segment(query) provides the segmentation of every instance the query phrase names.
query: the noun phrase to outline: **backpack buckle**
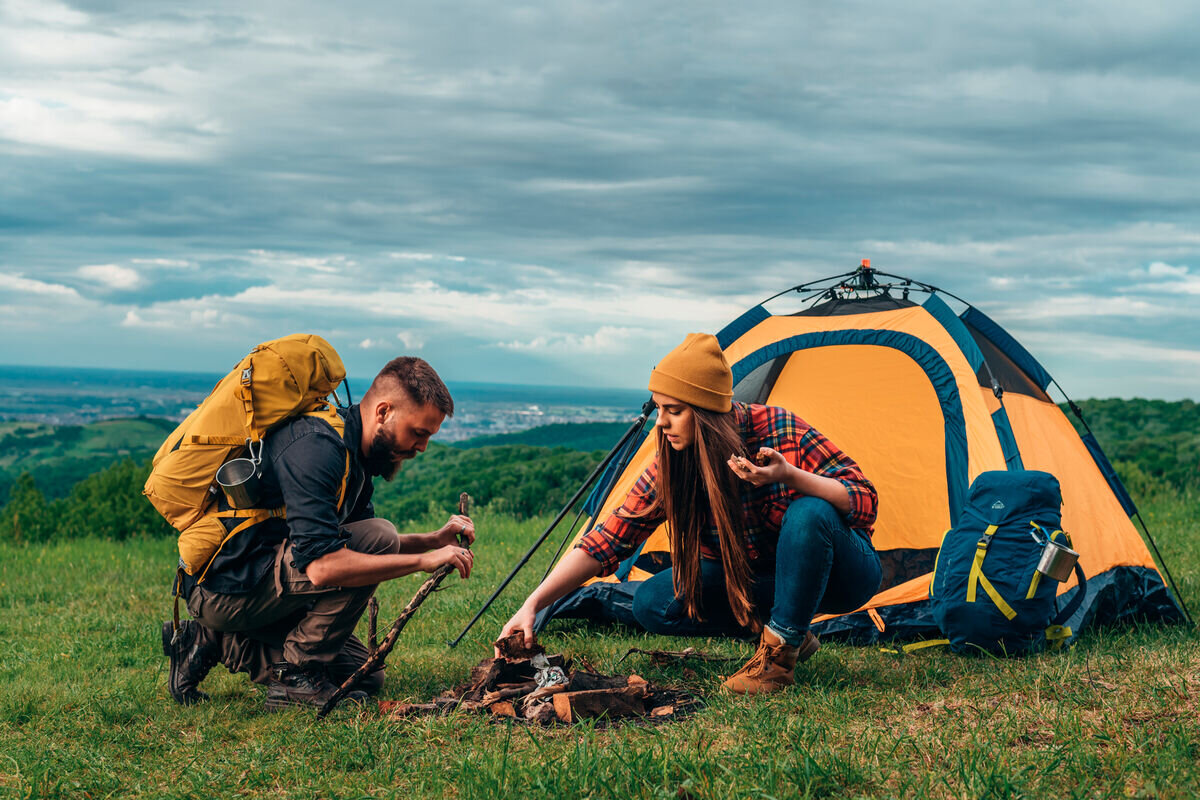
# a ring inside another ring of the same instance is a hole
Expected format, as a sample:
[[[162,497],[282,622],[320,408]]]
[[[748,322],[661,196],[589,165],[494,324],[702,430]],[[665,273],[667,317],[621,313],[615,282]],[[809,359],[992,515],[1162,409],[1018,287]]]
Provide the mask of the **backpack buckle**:
[[[981,549],[986,551],[990,544],[994,535],[998,529],[998,525],[989,525],[985,530],[977,544],[977,548]]]

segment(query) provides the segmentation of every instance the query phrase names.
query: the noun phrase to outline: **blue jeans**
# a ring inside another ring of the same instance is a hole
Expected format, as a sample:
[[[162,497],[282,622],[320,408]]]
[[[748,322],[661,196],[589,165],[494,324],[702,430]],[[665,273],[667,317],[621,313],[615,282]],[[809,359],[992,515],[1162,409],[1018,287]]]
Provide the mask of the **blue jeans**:
[[[825,500],[805,496],[790,504],[781,527],[774,563],[758,563],[752,590],[755,607],[760,619],[794,646],[802,641],[816,613],[847,613],[860,607],[877,592],[881,579],[880,560],[866,534],[848,528],[839,513]],[[701,622],[687,616],[683,602],[674,596],[673,568],[656,574],[638,587],[633,599],[633,614],[641,626],[654,633],[687,636],[745,636],[748,632],[737,623],[728,604],[721,561],[701,559]]]

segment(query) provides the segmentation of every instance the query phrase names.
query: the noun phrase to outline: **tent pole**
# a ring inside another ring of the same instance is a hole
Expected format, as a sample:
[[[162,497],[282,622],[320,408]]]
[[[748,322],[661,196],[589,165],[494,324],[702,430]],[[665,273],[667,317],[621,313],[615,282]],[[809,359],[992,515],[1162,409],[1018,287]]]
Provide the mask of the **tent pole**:
[[[585,511],[586,501],[567,528],[567,532],[563,537],[554,555],[549,561],[546,569],[540,581],[544,581],[548,577],[554,566],[557,562],[568,540],[577,528],[580,519]],[[617,472],[618,476],[624,470],[618,470]]]
[[[452,648],[456,646],[533,556],[570,510],[627,443],[644,425],[654,407],[653,401],[649,400],[643,405],[641,414],[584,482],[576,493],[566,504],[538,539],[514,567],[509,574],[455,639],[447,643]]]
[[[577,528],[578,522],[585,510],[582,505],[560,543],[555,554],[549,562],[541,580],[545,580],[557,562],[568,540]],[[622,475],[630,462],[635,451],[634,440],[630,439],[626,445],[623,453],[614,474],[618,476]],[[601,506],[607,499],[607,495],[599,500]]]

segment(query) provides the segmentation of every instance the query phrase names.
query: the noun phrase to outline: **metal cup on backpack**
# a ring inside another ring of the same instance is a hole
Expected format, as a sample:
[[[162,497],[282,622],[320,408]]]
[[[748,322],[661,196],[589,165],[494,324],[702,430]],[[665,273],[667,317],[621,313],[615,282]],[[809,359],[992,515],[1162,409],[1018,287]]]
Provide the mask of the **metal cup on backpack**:
[[[248,441],[249,458],[242,457],[229,460],[218,469],[215,477],[229,504],[236,509],[243,509],[256,507],[260,499],[260,469],[262,450],[262,444],[260,440],[257,459],[254,452],[253,443]]]
[[[1059,582],[1064,582],[1070,578],[1080,554],[1069,547],[1048,539],[1044,544],[1044,548],[1036,569],[1040,574]]]
[[[1075,551],[1067,544],[1063,544],[1054,540],[1059,533],[1064,533],[1064,539],[1069,543],[1071,538],[1062,531],[1056,531],[1052,534],[1048,535],[1043,527],[1032,521],[1030,533],[1034,540],[1040,544],[1043,549],[1035,570],[1040,574],[1058,582],[1063,582],[1069,579],[1079,558],[1079,553]]]

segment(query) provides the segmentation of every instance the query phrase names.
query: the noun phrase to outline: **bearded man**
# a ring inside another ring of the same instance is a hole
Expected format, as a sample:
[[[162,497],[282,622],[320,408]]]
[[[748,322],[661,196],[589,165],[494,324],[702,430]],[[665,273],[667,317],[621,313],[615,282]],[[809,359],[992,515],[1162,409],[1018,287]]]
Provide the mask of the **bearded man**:
[[[338,685],[364,662],[368,651],[352,633],[377,585],[382,581],[450,564],[466,579],[474,563],[471,551],[457,543],[459,534],[474,542],[474,525],[467,516],[453,515],[438,531],[400,535],[392,523],[374,515],[372,476],[390,480],[403,462],[424,451],[446,417],[454,413],[449,391],[430,365],[420,358],[400,357],[386,364],[360,402],[342,411],[346,427],[340,436],[326,421],[309,415],[293,418],[265,437],[261,481],[264,506],[286,506],[286,518],[270,519],[228,540],[212,561],[202,586],[184,574],[180,588],[193,619],[182,621],[177,636],[170,621],[163,625],[163,648],[170,661],[168,691],[177,702],[188,705],[208,698],[197,686],[217,662],[267,687],[266,707],[322,706]],[[348,698],[360,701],[383,686],[383,668],[365,678]]]

